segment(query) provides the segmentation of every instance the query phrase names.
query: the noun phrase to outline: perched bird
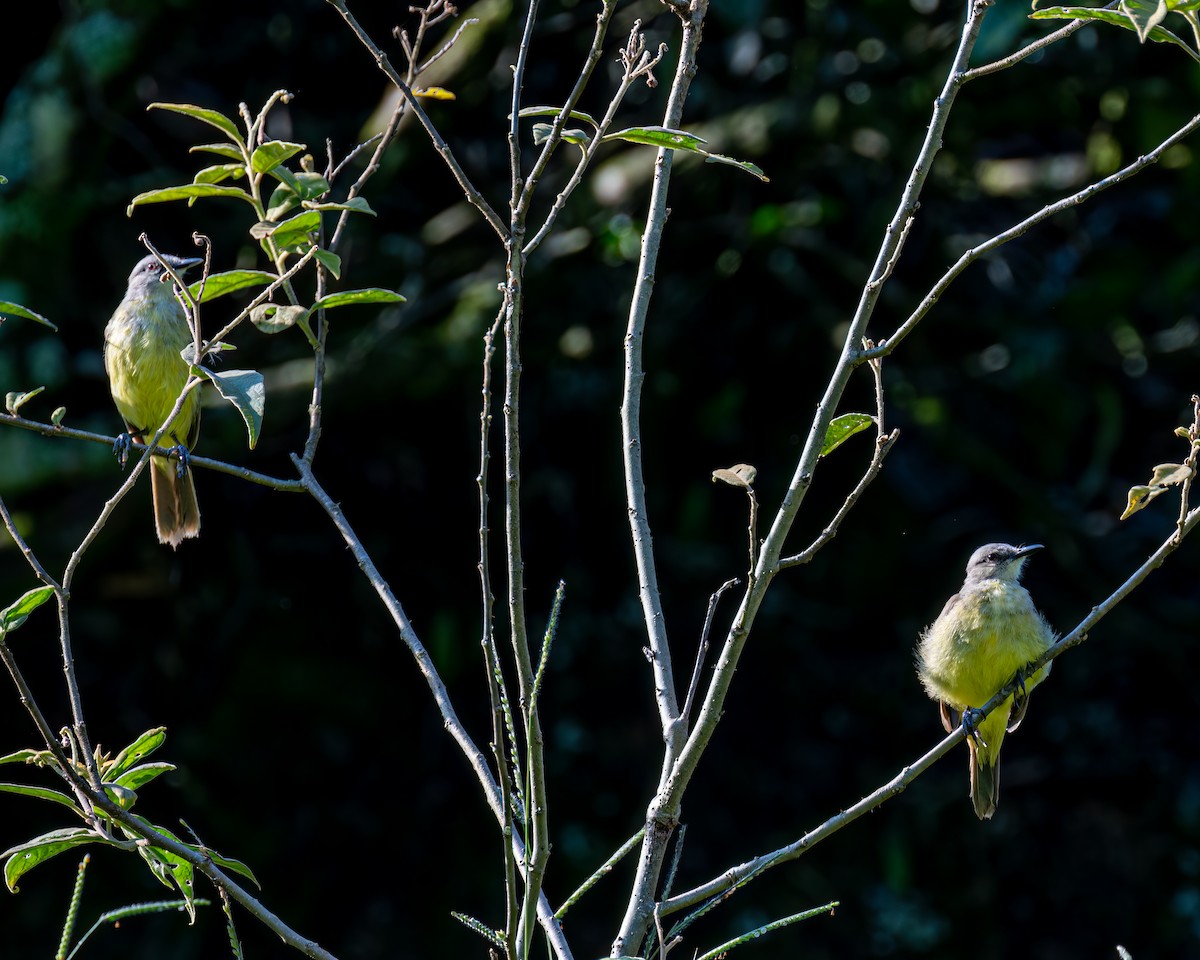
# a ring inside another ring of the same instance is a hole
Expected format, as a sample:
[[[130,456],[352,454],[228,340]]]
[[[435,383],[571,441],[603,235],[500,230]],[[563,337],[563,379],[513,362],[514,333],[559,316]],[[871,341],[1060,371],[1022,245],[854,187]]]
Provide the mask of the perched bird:
[[[916,652],[917,671],[928,695],[939,703],[943,725],[949,733],[958,726],[950,711],[960,714],[980,707],[1056,641],[1056,635],[1018,581],[1026,558],[1043,545],[1020,546],[992,542],[977,549],[968,562],[965,581],[960,591],[949,599],[935,622],[922,633]],[[974,727],[968,712],[970,763],[970,795],[978,818],[987,820],[994,814],[999,797],[1000,749],[1005,733],[1014,731],[1024,716],[1029,691],[1048,676],[1050,663],[1033,675],[1020,677],[1018,691]]]
[[[123,465],[131,440],[148,443],[170,414],[188,378],[189,369],[180,352],[193,340],[186,316],[175,296],[172,279],[159,260],[153,254],[142,259],[130,274],[126,293],[106,326],[104,357],[111,393],[126,428],[114,448]],[[182,408],[160,440],[158,446],[174,450],[177,459],[153,456],[150,469],[156,528],[159,541],[176,548],[182,540],[199,534],[200,516],[192,474],[188,467],[188,453],[198,438],[200,418],[200,394],[194,389],[185,399]],[[162,257],[180,276],[202,262],[199,258]]]

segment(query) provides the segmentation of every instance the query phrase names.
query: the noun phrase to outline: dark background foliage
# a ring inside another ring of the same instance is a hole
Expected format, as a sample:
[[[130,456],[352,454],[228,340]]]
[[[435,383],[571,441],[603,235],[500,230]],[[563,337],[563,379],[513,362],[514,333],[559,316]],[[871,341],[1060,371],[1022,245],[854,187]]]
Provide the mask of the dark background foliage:
[[[1126,577],[1171,529],[1170,500],[1118,524],[1126,489],[1184,450],[1173,435],[1197,389],[1197,166],[1187,143],[1154,169],[972,266],[885,368],[891,422],[903,434],[881,477],[817,561],[780,577],[743,660],[723,724],[683,810],[688,830],[677,890],[794,838],[892,776],[942,735],[910,665],[914,639],[957,585],[969,551],[990,539],[1045,543],[1026,580],[1051,621],[1065,633]],[[489,812],[381,607],[322,513],[310,502],[200,470],[204,534],[174,554],[154,542],[145,489],[123,503],[84,561],[73,596],[74,636],[92,735],[110,750],[162,723],[177,772],[144,791],[138,810],[169,826],[182,816],[206,843],[253,866],[272,910],[341,957],[483,955],[483,944],[448,915],[452,909],[501,923],[500,846]],[[734,461],[755,463],[765,509],[785,491],[804,431],[924,130],[959,30],[959,2],[741,0],[713,4],[685,125],[771,174],[765,185],[732,169],[679,160],[647,340],[644,436],[650,508],[678,674],[687,675],[709,593],[745,568],[745,500],[708,476]],[[872,816],[754,884],[694,929],[687,953],[764,921],[837,898],[838,912],[744,948],[748,957],[1046,957],[1195,956],[1200,935],[1200,773],[1195,760],[1196,547],[1190,543],[1056,669],[1006,750],[1003,801],[994,822],[977,823],[966,797],[965,756],[946,761]],[[12,319],[0,329],[0,390],[47,389],[24,412],[111,434],[119,428],[102,373],[100,335],[147,233],[160,249],[188,254],[193,230],[213,237],[218,270],[256,262],[243,207],[222,201],[124,210],[135,193],[190,180],[208,131],[188,119],[143,109],[157,99],[233,111],[284,87],[297,95],[271,132],[340,154],[363,137],[390,94],[376,67],[327,4],[100,0],[24,7],[0,76],[0,293],[54,319],[59,335]],[[621,344],[652,160],[650,150],[612,148],[530,266],[523,415],[528,596],[535,633],[561,577],[568,595],[545,692],[554,845],[548,891],[559,902],[638,826],[657,776],[658,739],[620,479]],[[367,190],[378,219],[359,219],[345,252],[345,286],[391,286],[410,298],[401,310],[348,309],[333,318],[325,429],[316,469],[399,594],[478,743],[489,741],[479,642],[476,488],[481,337],[499,302],[500,250],[414,125]],[[1092,27],[1021,68],[965,88],[903,259],[876,315],[872,335],[888,333],[965,248],[1147,149],[1195,112],[1195,67],[1179,52]],[[105,447],[0,429],[0,491],[49,569],[59,570],[121,477]],[[436,78],[458,96],[428,109],[497,210],[507,202],[504,132],[519,16],[502,0],[479,0],[462,11],[481,20]],[[238,333],[236,362],[268,376],[266,434],[252,453],[230,408],[208,407],[199,452],[288,477],[307,422],[302,338]],[[0,898],[2,957],[50,956],[76,865],[61,857]],[[525,103],[560,103],[590,35],[594,3],[553,2],[535,34]],[[211,908],[191,931],[175,916],[129,921],[92,942],[89,957],[222,956],[223,929]],[[53,617],[41,611],[12,639],[53,724],[66,724]],[[131,856],[95,854],[81,915],[166,895]],[[618,923],[631,867],[623,864],[568,918],[578,957],[605,954]],[[798,551],[821,529],[869,455],[858,437],[823,465],[790,544]],[[1048,30],[1007,1],[991,11],[976,63]],[[45,805],[0,795],[0,847],[62,824]],[[613,76],[616,46],[639,16],[653,40],[678,44],[670,16],[648,0],[623,6],[601,68]],[[35,733],[12,693],[0,701],[0,753],[33,744]],[[0,553],[1,602],[35,585],[12,545]],[[658,122],[666,83],[634,94],[619,123]],[[356,12],[381,43],[407,5],[361,4]],[[248,957],[293,955],[243,916]],[[572,159],[567,148],[546,177],[548,203]],[[870,409],[869,382],[860,378],[846,409]],[[603,111],[603,77],[581,106]]]

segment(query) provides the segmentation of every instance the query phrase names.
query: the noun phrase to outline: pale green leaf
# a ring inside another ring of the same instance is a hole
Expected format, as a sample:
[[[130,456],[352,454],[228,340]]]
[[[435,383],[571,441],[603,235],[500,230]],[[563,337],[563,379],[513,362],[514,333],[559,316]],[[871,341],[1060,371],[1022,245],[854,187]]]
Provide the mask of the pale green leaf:
[[[217,111],[189,104],[155,102],[150,104],[147,109],[160,109],[189,116],[215,127],[228,135],[232,143],[240,146],[243,142],[240,132],[232,120]]]
[[[22,317],[42,324],[57,332],[57,328],[55,324],[44,317],[18,304],[5,301],[0,301],[0,317],[7,315]]]
[[[255,149],[251,158],[251,166],[254,172],[261,174],[266,173],[307,148],[305,144],[274,140],[262,144]]]
[[[248,430],[248,446],[253,450],[259,437],[265,408],[265,392],[262,374],[253,370],[240,370],[218,371],[192,365],[192,373],[206,377],[212,382],[221,396],[233,404],[242,416]]]
[[[264,303],[253,308],[250,315],[251,322],[262,332],[268,334],[276,334],[302,321],[307,317],[309,310],[303,306],[293,305],[284,305],[272,303]]]
[[[190,184],[153,190],[135,196],[127,208],[127,215],[131,215],[135,207],[146,204],[182,200],[192,201],[202,197],[225,197],[239,199],[252,204],[254,199],[242,188],[213,184]]]

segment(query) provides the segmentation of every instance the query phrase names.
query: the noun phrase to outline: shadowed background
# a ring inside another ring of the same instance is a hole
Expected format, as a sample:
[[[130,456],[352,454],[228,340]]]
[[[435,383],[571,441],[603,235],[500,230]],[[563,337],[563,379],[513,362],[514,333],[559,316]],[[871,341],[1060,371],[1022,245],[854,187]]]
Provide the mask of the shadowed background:
[[[815,563],[781,575],[758,621],[713,746],[683,806],[688,830],[677,891],[793,839],[878,786],[941,738],[937,714],[914,677],[912,645],[960,582],[969,552],[987,540],[1046,543],[1024,579],[1052,624],[1066,633],[1170,532],[1172,497],[1120,524],[1126,489],[1187,451],[1175,436],[1200,385],[1194,144],[1182,144],[1153,169],[973,265],[885,367],[890,424],[903,432],[881,476]],[[123,502],[82,563],[72,598],[74,642],[92,737],[113,751],[150,726],[168,726],[164,758],[180,768],[142,792],[137,811],[172,828],[182,816],[206,844],[252,865],[276,914],[341,957],[483,955],[484,946],[449,911],[501,924],[500,842],[482,798],[381,607],[324,515],[310,501],[198,470],[203,535],[174,553],[154,542],[148,484]],[[650,513],[679,683],[688,675],[709,594],[746,567],[745,496],[709,481],[713,468],[749,461],[766,518],[787,486],[808,423],[922,136],[959,32],[959,3],[738,1],[713,4],[684,124],[717,151],[760,164],[772,182],[678,157],[647,339],[643,434]],[[680,950],[706,949],[754,925],[837,898],[839,911],[743,948],[746,957],[1030,957],[1193,956],[1200,936],[1200,777],[1191,730],[1197,613],[1195,544],[1189,543],[1076,651],[1059,661],[1007,746],[996,820],[979,824],[968,803],[965,749],[851,829],[757,882],[696,926]],[[101,334],[147,233],[159,249],[190,256],[193,230],[213,237],[215,269],[262,264],[246,235],[248,208],[225,200],[124,209],[137,192],[190,181],[209,129],[145,104],[184,101],[232,114],[283,87],[297,97],[273,115],[272,135],[343,155],[390,96],[382,76],[329,5],[107,1],[28,9],[0,74],[0,294],[51,318],[58,334],[12,318],[0,328],[0,390],[47,389],[22,412],[111,435],[121,427],[101,367]],[[568,595],[543,694],[554,844],[547,890],[557,904],[639,826],[657,776],[659,739],[622,493],[619,410],[625,321],[653,157],[649,148],[610,147],[529,266],[523,392],[527,604],[536,637],[561,577]],[[317,472],[393,585],[479,745],[490,739],[479,640],[476,500],[481,339],[497,308],[502,252],[415,125],[408,128],[365,193],[379,218],[354,220],[342,287],[389,286],[409,298],[399,310],[343,309],[331,315],[330,374]],[[963,250],[1152,147],[1196,110],[1196,72],[1182,52],[1091,27],[1023,67],[964,88],[914,227],[870,332],[886,336]],[[45,565],[57,573],[122,478],[106,447],[0,429],[0,491]],[[502,214],[508,193],[504,133],[519,17],[505,2],[482,0],[461,10],[481,19],[434,78],[458,98],[426,105],[471,177]],[[254,452],[228,405],[206,406],[198,453],[289,478],[307,426],[306,345],[295,330],[270,339],[246,328],[228,365],[264,371],[268,394],[264,435]],[[0,958],[52,954],[77,862],[64,856],[25,877],[19,895],[0,894]],[[590,39],[594,3],[552,3],[535,33],[524,103],[561,103]],[[135,919],[93,938],[85,957],[222,956],[220,912],[208,908],[192,931],[176,916]],[[823,463],[788,547],[796,553],[820,532],[868,460],[862,436]],[[11,641],[55,727],[67,723],[53,616],[42,610]],[[134,858],[99,850],[80,912],[84,927],[104,908],[167,896]],[[567,917],[578,958],[606,954],[622,913],[632,865],[622,865]],[[623,5],[584,110],[602,114],[619,47],[636,17],[676,55],[677,33],[657,3]],[[1025,4],[993,8],[974,60],[981,63],[1050,28],[1027,21]],[[49,805],[0,795],[0,848],[64,823]],[[34,743],[32,727],[13,693],[0,698],[0,755]],[[635,88],[617,124],[658,123],[672,62],[657,89]],[[0,548],[0,605],[35,584],[12,544]],[[239,913],[248,957],[294,955]],[[407,5],[354,10],[381,44]],[[545,178],[542,213],[568,175],[574,148],[564,147]],[[866,371],[851,386],[844,410],[873,409]],[[204,311],[207,331],[222,325],[235,304],[220,300]]]

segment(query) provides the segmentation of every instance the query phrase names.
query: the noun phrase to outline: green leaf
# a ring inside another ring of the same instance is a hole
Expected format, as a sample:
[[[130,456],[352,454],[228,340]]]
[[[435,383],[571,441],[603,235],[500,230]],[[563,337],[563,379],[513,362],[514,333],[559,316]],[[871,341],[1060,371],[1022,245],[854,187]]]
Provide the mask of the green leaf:
[[[4,868],[5,880],[9,890],[14,893],[18,892],[17,881],[36,866],[61,853],[91,843],[116,845],[92,831],[80,828],[65,828],[55,830],[13,847],[1,854],[0,858],[7,858]]]
[[[52,424],[57,427],[62,425],[62,422],[65,417],[67,410],[65,406],[59,406],[53,411],[50,418]]]
[[[54,588],[47,586],[42,586],[28,591],[12,604],[0,611],[0,635],[3,635],[21,626],[32,612],[54,596]]]
[[[22,317],[42,324],[57,332],[56,325],[44,317],[18,304],[5,301],[0,301],[0,318],[4,315],[10,315]]]
[[[765,183],[770,182],[770,179],[761,168],[749,161],[741,161],[722,155],[710,153],[705,153],[705,162],[731,165],[749,173]]]
[[[31,391],[25,392],[14,391],[6,393],[5,398],[5,407],[8,413],[16,417],[20,409],[23,405],[44,391],[45,387],[41,386]]]
[[[208,858],[221,868],[235,872],[248,879],[261,889],[261,885],[249,867],[241,861],[223,856],[210,848],[188,843],[183,845]]]
[[[268,285],[277,278],[272,274],[256,270],[232,270],[211,275],[202,283],[198,281],[189,286],[189,293],[198,302],[207,303],[220,297],[248,288]],[[199,300],[202,286],[203,284],[203,298]]]
[[[603,142],[616,139],[664,148],[681,150],[698,154],[705,157],[707,162],[731,165],[751,174],[766,183],[770,180],[757,165],[718,154],[711,153],[699,146],[707,141],[686,131],[658,126],[648,126],[630,128],[607,135],[603,138]]]
[[[226,143],[214,143],[212,144],[205,144],[195,145],[189,148],[189,152],[193,153],[200,152],[209,152],[226,158],[244,163],[244,156],[237,146]]]
[[[1121,0],[1120,10],[1127,15],[1133,24],[1141,42],[1145,42],[1151,30],[1162,23],[1168,12],[1167,0]]]
[[[329,211],[346,210],[363,213],[373,216],[377,216],[376,212],[372,209],[364,197],[355,197],[343,202],[318,202],[306,201],[304,205],[308,209],[320,211]]]
[[[0,764],[13,763],[24,763],[39,762],[39,758],[43,757],[46,752],[26,748],[14,752],[4,756],[0,757]]]
[[[137,799],[137,792],[120,784],[110,783],[103,783],[102,787],[108,799],[124,810],[132,809]]]
[[[262,373],[252,370],[217,371],[193,365],[190,369],[192,373],[209,379],[222,397],[232,403],[242,416],[248,431],[248,447],[253,450],[259,437],[265,408],[265,391]]]
[[[113,760],[103,766],[102,773],[107,780],[119,781],[123,774],[135,767],[141,760],[155,751],[166,741],[166,727],[155,727],[146,731],[121,750]]]
[[[150,104],[147,109],[161,109],[189,116],[216,127],[228,135],[233,144],[241,146],[243,142],[240,132],[232,120],[217,111],[188,104],[155,102]]]
[[[561,112],[561,107],[545,106],[536,106],[520,109],[518,116],[522,118],[545,116],[557,117]],[[589,124],[594,128],[599,129],[599,123],[590,115],[581,111],[573,110],[568,113],[568,119],[580,120]]]
[[[251,157],[251,167],[255,173],[265,174],[307,148],[305,144],[274,140],[262,144],[255,149]]]
[[[190,184],[153,190],[135,196],[127,208],[127,216],[131,216],[135,207],[146,204],[182,200],[194,201],[198,197],[227,197],[239,199],[253,204],[253,198],[244,189],[214,184]]]
[[[381,288],[365,288],[335,293],[319,298],[313,305],[313,310],[322,308],[327,309],[353,304],[406,302],[406,298],[392,291]]]
[[[1138,33],[1137,25],[1124,13],[1114,9],[1071,6],[1056,6],[1036,10],[1030,14],[1030,19],[1040,19],[1097,20]],[[1150,28],[1143,39],[1174,44],[1184,50],[1196,61],[1200,63],[1200,54],[1169,30],[1160,25]]]
[[[253,308],[250,315],[251,322],[262,332],[268,334],[275,334],[287,329],[306,318],[309,312],[308,308],[296,305],[286,305],[271,303],[264,303]]]
[[[664,148],[700,151],[700,144],[707,142],[701,138],[682,130],[657,126],[642,126],[629,128],[606,135],[601,142],[620,140]]]
[[[0,783],[0,792],[31,797],[50,801],[67,807],[82,818],[83,813],[71,797],[61,792],[46,788],[14,783]]]
[[[324,268],[335,278],[340,279],[341,259],[337,254],[319,247],[314,255]]]
[[[206,167],[197,172],[193,179],[193,183],[219,183],[225,180],[238,178],[244,175],[245,169],[241,163],[229,163]]]
[[[176,887],[186,900],[185,907],[194,922],[194,869],[191,863],[171,851],[153,845],[153,840],[138,846],[138,851],[153,873],[164,885]],[[137,815],[131,815],[133,819],[140,823],[148,829],[176,842],[181,842],[174,833]],[[143,839],[140,835],[119,824],[121,831],[132,839]]]
[[[285,250],[294,249],[311,244],[310,234],[319,229],[321,217],[320,213],[314,210],[309,210],[278,223],[261,222],[251,229],[251,233],[257,240],[270,236],[280,248]]]
[[[125,772],[113,782],[121,786],[135,790],[164,774],[175,770],[176,766],[169,763],[156,762],[152,763],[141,764]]]
[[[865,414],[852,413],[841,415],[835,418],[830,424],[822,445],[821,456],[825,456],[832,452],[851,436],[866,429],[875,422],[875,417]]]

